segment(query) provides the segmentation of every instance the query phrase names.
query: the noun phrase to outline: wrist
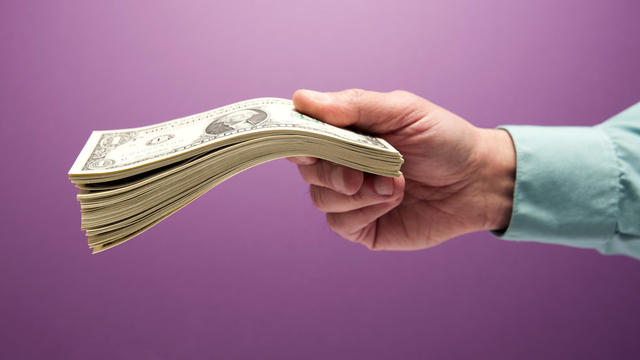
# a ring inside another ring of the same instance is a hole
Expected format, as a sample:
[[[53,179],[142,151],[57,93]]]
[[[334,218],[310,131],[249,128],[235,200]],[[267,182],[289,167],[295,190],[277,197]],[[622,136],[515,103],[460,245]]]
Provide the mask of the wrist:
[[[506,229],[509,224],[513,207],[513,197],[515,184],[516,164],[516,157],[515,148],[511,137],[507,131],[498,129],[480,129],[480,160],[479,179],[483,193],[486,215],[484,230],[497,230]]]

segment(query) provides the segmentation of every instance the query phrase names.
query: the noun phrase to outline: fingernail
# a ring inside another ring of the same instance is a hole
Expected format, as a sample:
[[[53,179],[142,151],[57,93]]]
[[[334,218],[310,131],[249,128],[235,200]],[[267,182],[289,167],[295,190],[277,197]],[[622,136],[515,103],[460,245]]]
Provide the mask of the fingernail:
[[[347,191],[344,179],[344,170],[342,166],[336,166],[332,169],[331,174],[331,179],[334,186],[335,190],[342,193],[346,193]]]
[[[316,91],[312,90],[302,90],[305,96],[316,102],[327,102],[331,101],[331,97],[326,93]]]
[[[388,196],[393,194],[394,187],[392,178],[380,176],[376,176],[374,179],[374,188],[377,194],[385,196]]]
[[[296,163],[300,165],[311,165],[315,163],[317,159],[313,157],[299,156],[294,158]]]

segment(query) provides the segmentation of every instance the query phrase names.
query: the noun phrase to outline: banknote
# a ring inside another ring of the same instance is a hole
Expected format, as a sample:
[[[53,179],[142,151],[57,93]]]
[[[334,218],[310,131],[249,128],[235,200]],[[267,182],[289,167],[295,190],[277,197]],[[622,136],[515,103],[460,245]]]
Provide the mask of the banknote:
[[[258,98],[237,103],[209,111],[145,127],[107,131],[94,131],[69,172],[70,176],[111,173],[121,171],[153,163],[160,160],[196,152],[200,149],[226,145],[234,140],[241,141],[268,131],[272,133],[297,131],[310,133],[389,152],[397,151],[383,139],[336,127],[309,117],[294,110],[291,100],[276,98]]]
[[[383,139],[354,131],[333,126],[295,111],[291,100],[275,98],[259,98],[244,101],[201,113],[144,127],[93,132],[70,169],[69,178],[80,189],[77,196],[81,209],[81,227],[86,233],[90,248],[96,253],[113,247],[139,235],[222,182],[238,173],[265,162],[287,156],[313,156],[366,172],[386,176],[399,176],[403,160],[401,154]]]

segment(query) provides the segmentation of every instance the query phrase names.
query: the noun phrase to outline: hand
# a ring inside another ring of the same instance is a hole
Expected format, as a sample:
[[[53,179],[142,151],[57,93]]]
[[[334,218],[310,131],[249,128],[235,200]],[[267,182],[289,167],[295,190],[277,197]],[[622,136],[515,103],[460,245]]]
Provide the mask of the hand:
[[[510,219],[515,172],[515,151],[507,131],[477,128],[458,116],[416,95],[402,91],[382,93],[359,90],[349,90],[332,93],[323,93],[307,90],[299,90],[293,96],[294,105],[298,111],[333,125],[343,127],[349,126],[383,138],[395,147],[404,157],[403,177],[390,178],[369,174],[314,158],[300,157],[289,159],[297,164],[303,179],[310,184],[310,193],[314,205],[326,214],[327,222],[331,229],[346,239],[360,243],[371,249],[396,250],[411,250],[432,247],[458,235],[475,231],[507,228]]]

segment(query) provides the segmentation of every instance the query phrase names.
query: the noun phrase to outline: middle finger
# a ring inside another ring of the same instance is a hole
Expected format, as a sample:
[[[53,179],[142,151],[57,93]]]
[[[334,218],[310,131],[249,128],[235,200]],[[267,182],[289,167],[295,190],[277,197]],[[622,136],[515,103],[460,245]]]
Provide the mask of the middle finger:
[[[345,212],[368,206],[393,200],[402,194],[404,181],[400,178],[396,179],[392,178],[367,174],[359,191],[352,195],[346,195],[335,191],[331,189],[315,185],[310,185],[310,193],[314,206],[321,211],[326,212]]]
[[[328,162],[329,161],[319,160],[315,164],[309,165],[298,165],[299,171],[304,181],[310,184],[329,188],[337,192],[348,195],[353,195],[359,190],[363,183],[364,175],[361,171]]]

